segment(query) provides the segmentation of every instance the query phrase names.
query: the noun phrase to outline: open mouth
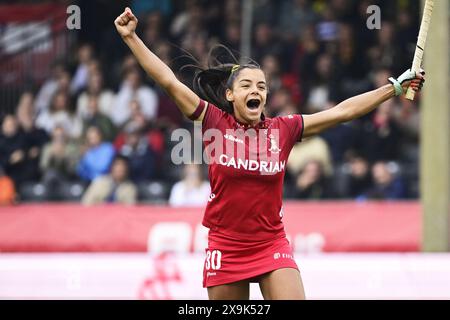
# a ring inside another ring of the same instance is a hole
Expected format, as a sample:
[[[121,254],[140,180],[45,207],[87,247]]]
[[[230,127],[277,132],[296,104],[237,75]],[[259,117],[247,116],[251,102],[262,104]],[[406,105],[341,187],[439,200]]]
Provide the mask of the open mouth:
[[[260,100],[256,99],[250,99],[247,103],[247,107],[252,110],[258,109],[260,105]]]

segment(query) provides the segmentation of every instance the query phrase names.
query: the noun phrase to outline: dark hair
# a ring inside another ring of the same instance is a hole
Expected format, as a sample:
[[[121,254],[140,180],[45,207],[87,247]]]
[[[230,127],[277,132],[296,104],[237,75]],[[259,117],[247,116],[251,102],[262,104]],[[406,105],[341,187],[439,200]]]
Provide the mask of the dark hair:
[[[127,157],[121,154],[116,154],[110,163],[109,172],[111,172],[113,167],[116,163],[120,162],[124,164],[126,169],[126,175],[128,178],[130,171],[130,159]]]
[[[118,161],[121,161],[125,163],[127,167],[129,166],[129,162],[130,162],[129,158],[121,154],[116,154],[111,162],[111,164],[112,164]]]
[[[210,49],[208,56],[208,63],[207,68],[202,68],[201,66],[189,65],[184,67],[193,67],[197,69],[193,80],[193,89],[198,96],[202,99],[210,102],[226,112],[232,114],[233,112],[233,104],[227,100],[225,94],[227,89],[232,89],[234,81],[242,70],[247,69],[261,69],[258,63],[248,58],[245,59],[244,63],[240,63],[230,49],[223,45],[217,45]],[[225,56],[216,54],[219,49],[223,49],[226,54]],[[218,58],[225,58],[227,62],[221,62]]]

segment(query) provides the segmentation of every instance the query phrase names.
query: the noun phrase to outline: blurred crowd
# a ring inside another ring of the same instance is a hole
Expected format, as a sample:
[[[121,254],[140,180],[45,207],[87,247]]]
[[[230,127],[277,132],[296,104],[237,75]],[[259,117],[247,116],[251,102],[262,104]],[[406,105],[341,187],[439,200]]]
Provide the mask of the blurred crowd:
[[[1,118],[0,147],[0,204],[31,200],[63,201],[78,199],[86,204],[110,202],[133,203],[149,201],[161,201],[176,206],[205,204],[210,193],[205,173],[208,169],[201,165],[175,166],[170,160],[172,130],[182,127],[192,131],[192,124],[182,116],[172,101],[147,77],[115,31],[112,21],[86,19],[88,27],[83,28],[72,56],[58,58],[50,67],[48,79],[21,95],[14,112]],[[251,57],[259,63],[267,76],[270,91],[266,113],[271,117],[296,113],[308,114],[325,110],[350,97],[386,84],[388,76],[397,76],[410,67],[418,26],[418,1],[286,0],[254,0]],[[418,139],[420,112],[418,103],[399,98],[390,100],[363,118],[338,126],[296,145],[289,159],[285,182],[285,197],[291,199],[405,199],[418,197]],[[242,15],[241,1],[163,0],[131,0],[131,8],[139,18],[138,33],[146,45],[177,73],[180,79],[190,85],[193,70],[179,68],[189,63],[206,64],[210,47],[220,43],[237,52],[240,48]],[[381,7],[381,30],[367,28],[367,6],[377,4]],[[81,2],[82,13],[102,9],[106,2]],[[126,4],[117,0],[110,10],[119,14]]]

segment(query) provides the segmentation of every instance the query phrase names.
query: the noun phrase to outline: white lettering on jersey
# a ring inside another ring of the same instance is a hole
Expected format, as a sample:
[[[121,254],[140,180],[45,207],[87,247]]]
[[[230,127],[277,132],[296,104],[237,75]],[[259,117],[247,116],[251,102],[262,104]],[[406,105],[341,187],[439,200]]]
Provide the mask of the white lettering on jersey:
[[[237,169],[243,169],[249,171],[257,171],[269,173],[277,173],[285,171],[286,161],[278,162],[271,162],[263,161],[259,162],[255,160],[246,160],[238,159],[238,161],[233,157],[230,158],[226,155],[221,155],[219,158],[219,164],[223,166],[230,167]]]

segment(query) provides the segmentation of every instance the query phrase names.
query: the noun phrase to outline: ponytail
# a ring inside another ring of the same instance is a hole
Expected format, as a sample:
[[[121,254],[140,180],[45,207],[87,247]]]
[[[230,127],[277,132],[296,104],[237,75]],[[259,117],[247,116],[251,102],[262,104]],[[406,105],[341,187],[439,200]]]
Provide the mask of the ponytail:
[[[195,67],[197,69],[193,80],[193,91],[202,99],[212,103],[227,113],[233,114],[233,104],[226,99],[226,89],[232,89],[234,81],[242,70],[247,68],[254,69],[260,69],[260,66],[252,60],[250,60],[244,64],[239,64],[237,59],[233,54],[230,49],[222,45],[215,45],[210,51],[208,55],[208,65],[206,69],[199,66],[190,65],[191,67]],[[232,61],[226,63],[220,62],[219,57],[215,55],[215,51],[219,48],[223,48],[231,60]]]

